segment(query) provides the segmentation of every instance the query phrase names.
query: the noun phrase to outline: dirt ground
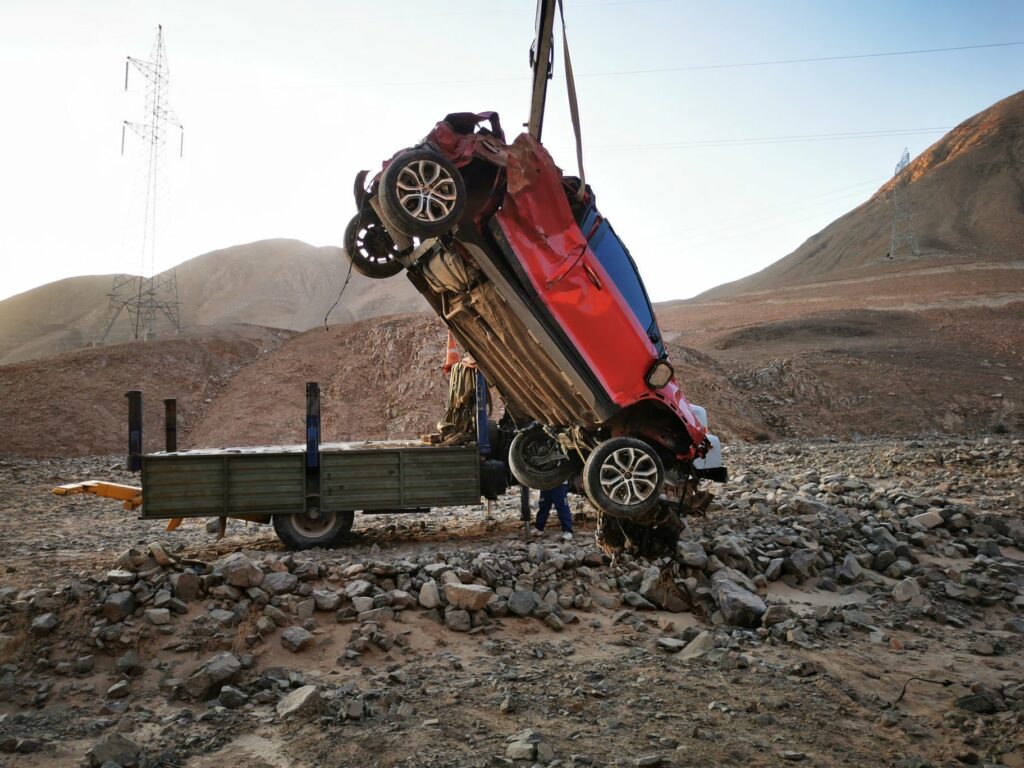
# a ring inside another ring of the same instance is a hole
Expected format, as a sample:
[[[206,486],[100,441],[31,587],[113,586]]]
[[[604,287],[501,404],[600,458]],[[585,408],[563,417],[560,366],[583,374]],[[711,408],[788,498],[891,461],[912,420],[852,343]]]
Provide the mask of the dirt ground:
[[[270,704],[250,702],[237,709],[180,698],[166,680],[184,677],[212,652],[208,644],[184,643],[218,599],[192,601],[171,631],[132,634],[145,670],[130,679],[114,668],[125,647],[96,647],[96,632],[105,622],[89,616],[88,601],[61,609],[61,627],[45,640],[25,635],[18,654],[1,668],[0,749],[38,740],[26,754],[0,752],[2,766],[88,765],[87,750],[116,732],[143,746],[147,766],[461,766],[530,765],[510,758],[515,735],[531,729],[535,760],[553,765],[773,766],[783,764],[871,766],[1024,765],[1024,641],[1006,628],[1024,605],[994,600],[965,605],[928,593],[935,610],[911,613],[890,598],[896,579],[874,571],[847,587],[826,584],[828,569],[802,582],[786,578],[761,585],[766,603],[803,614],[821,631],[795,643],[773,637],[768,629],[728,628],[691,613],[629,608],[624,582],[643,562],[597,563],[588,506],[575,499],[576,540],[562,544],[553,532],[530,548],[521,539],[517,494],[500,499],[490,518],[481,507],[399,517],[357,517],[354,539],[339,549],[290,556],[267,528],[231,520],[226,539],[217,542],[198,520],[169,533],[108,501],[84,497],[60,499],[47,493],[57,483],[98,476],[129,482],[116,456],[70,460],[33,460],[7,456],[0,460],[0,482],[6,490],[0,524],[1,585],[28,598],[39,589],[103,579],[124,549],[157,541],[176,556],[211,562],[238,550],[277,570],[311,560],[325,573],[390,573],[384,566],[419,561],[473,564],[485,559],[567,558],[576,570],[556,572],[560,585],[585,582],[593,603],[558,631],[532,618],[498,617],[466,633],[453,631],[427,610],[403,610],[385,628],[397,644],[351,656],[353,623],[317,612],[312,644],[299,654],[285,649],[275,636],[248,646],[246,622],[225,636],[236,653],[249,652],[250,676],[285,669],[293,684],[316,684],[328,703],[318,717],[283,719]],[[771,489],[840,482],[920,496],[943,494],[943,502],[971,515],[994,514],[1021,523],[1021,442],[1004,438],[964,445],[942,440],[732,446],[727,457],[736,481],[719,489],[719,503],[707,518],[693,521],[690,537],[717,553],[723,537],[747,536],[753,542],[786,507],[768,513],[756,507]],[[966,574],[979,560],[941,545],[919,552],[917,569]],[[689,641],[702,629],[715,635],[714,651],[688,659],[661,649],[662,637]],[[997,564],[1024,604],[1024,552],[1004,543]],[[954,705],[972,690],[1002,691],[1003,710],[981,715]],[[0,605],[0,632],[22,638],[29,610],[16,600]],[[55,673],[54,663],[88,652],[96,655],[95,669],[77,676]],[[853,608],[871,616],[868,628],[825,621],[823,617]],[[103,691],[122,678],[130,680],[131,695],[115,701]],[[840,547],[822,532],[819,547]],[[343,714],[358,700],[359,718]],[[949,686],[907,679],[951,680]],[[785,520],[770,535],[776,546]]]

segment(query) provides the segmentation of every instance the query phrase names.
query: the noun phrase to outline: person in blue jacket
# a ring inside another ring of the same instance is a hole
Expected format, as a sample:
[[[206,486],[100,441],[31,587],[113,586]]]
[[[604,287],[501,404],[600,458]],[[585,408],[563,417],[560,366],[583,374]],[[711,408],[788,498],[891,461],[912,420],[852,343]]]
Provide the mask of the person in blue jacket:
[[[568,485],[564,483],[553,489],[541,491],[538,510],[535,525],[535,535],[540,536],[543,532],[553,504],[555,508],[562,531],[562,540],[571,541],[573,537],[573,524],[571,512],[567,499]]]

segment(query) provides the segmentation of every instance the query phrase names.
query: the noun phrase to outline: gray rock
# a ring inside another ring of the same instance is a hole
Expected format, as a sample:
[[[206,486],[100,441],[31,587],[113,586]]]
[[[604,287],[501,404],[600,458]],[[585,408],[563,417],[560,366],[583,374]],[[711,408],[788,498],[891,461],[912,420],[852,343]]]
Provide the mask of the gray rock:
[[[144,614],[147,620],[154,625],[159,626],[169,624],[171,620],[170,610],[166,608],[153,608],[145,610]]]
[[[377,608],[373,608],[369,610],[361,612],[357,615],[357,619],[360,623],[367,622],[371,622],[383,624],[394,619],[395,615],[394,611],[388,606],[384,606]]]
[[[353,699],[349,701],[344,709],[344,714],[348,719],[359,720],[365,715],[366,711],[365,705],[363,701],[359,699]]]
[[[943,519],[938,510],[931,509],[923,513],[910,517],[908,523],[921,528],[930,530],[943,524]]]
[[[284,611],[277,607],[269,604],[263,607],[263,614],[272,621],[279,627],[284,626],[289,623],[289,617]]]
[[[102,614],[109,622],[114,623],[122,621],[132,615],[136,608],[136,602],[134,594],[130,592],[114,592],[109,595],[102,605],[101,610]]]
[[[432,579],[424,583],[420,590],[420,595],[419,600],[421,605],[425,608],[437,608],[441,603],[441,597],[437,590],[437,583]]]
[[[361,579],[350,582],[345,588],[345,593],[350,598],[360,597],[368,595],[372,592],[373,586],[369,581]]]
[[[778,580],[782,574],[785,561],[785,559],[780,557],[771,559],[764,573],[765,577],[769,582]]]
[[[266,575],[261,583],[259,584],[260,588],[272,596],[276,596],[293,592],[298,585],[299,581],[295,575],[284,571],[272,571]]]
[[[230,709],[237,709],[245,705],[248,701],[248,697],[242,690],[230,685],[224,685],[221,689],[218,698],[220,705]]]
[[[860,563],[852,553],[848,553],[845,557],[836,572],[836,578],[842,583],[851,584],[860,579],[863,573],[863,569]]]
[[[373,598],[368,596],[358,596],[352,598],[352,609],[358,613],[363,613],[372,610],[375,605]]]
[[[60,621],[56,614],[52,613],[45,613],[36,617],[31,623],[29,629],[31,634],[38,637],[48,635],[59,625]]]
[[[125,680],[120,680],[109,687],[106,692],[106,696],[111,699],[120,699],[128,696],[130,692],[130,683]]]
[[[730,580],[724,579],[715,582],[712,588],[712,597],[727,624],[734,626],[755,628],[760,625],[762,616],[768,608],[763,600]]]
[[[687,642],[673,637],[662,637],[657,640],[657,647],[670,653],[677,653],[683,650],[688,644]]]
[[[915,578],[911,577],[907,577],[893,586],[892,595],[895,601],[901,603],[908,602],[922,593],[919,584]]]
[[[198,596],[200,583],[198,575],[194,573],[186,571],[186,572],[175,574],[171,576],[171,585],[174,596],[186,602],[193,600]]]
[[[445,623],[448,628],[454,631],[463,632],[468,632],[471,628],[471,618],[469,612],[463,609],[450,609],[445,612]]]
[[[697,568],[703,570],[706,566],[708,561],[708,557],[701,543],[693,541],[681,541],[677,543],[677,553],[680,560],[687,566]]]
[[[91,766],[97,767],[102,766],[106,763],[111,763],[128,768],[138,765],[142,754],[142,748],[136,743],[119,733],[111,733],[106,735],[89,750],[87,754]]]
[[[706,630],[701,632],[688,643],[678,654],[676,658],[683,660],[693,659],[702,656],[707,653],[715,647],[714,636],[712,632]]]
[[[184,686],[187,692],[195,699],[204,699],[212,692],[218,690],[224,683],[233,682],[241,672],[241,662],[235,655],[229,652],[224,652],[211,657],[186,679]]]
[[[297,626],[293,626],[285,629],[281,636],[281,642],[282,646],[291,651],[296,653],[302,651],[313,642],[313,635],[304,628]]]
[[[531,761],[535,759],[536,755],[536,744],[526,741],[513,741],[506,747],[506,757],[512,760],[522,760]]]
[[[116,569],[108,572],[106,576],[107,582],[118,586],[129,586],[134,583],[136,577],[134,573],[130,571],[121,569]]]
[[[313,599],[315,603],[316,610],[321,611],[335,611],[340,607],[341,601],[341,596],[331,590],[313,590]]]
[[[512,593],[508,599],[508,608],[509,612],[517,616],[524,617],[529,616],[539,604],[539,600],[534,592],[518,590]]]
[[[276,709],[277,713],[280,718],[312,714],[320,707],[320,697],[317,687],[313,685],[305,685],[292,691],[278,702]]]
[[[622,596],[624,602],[633,608],[644,610],[655,610],[656,606],[647,600],[638,593],[634,591],[625,591]]]
[[[645,571],[638,593],[645,599],[661,609],[672,612],[682,612],[690,609],[691,605],[679,589],[668,570],[663,571],[657,567],[652,566]]]
[[[116,669],[118,673],[132,677],[140,675],[146,670],[138,654],[135,650],[129,650],[116,660]]]
[[[774,604],[769,606],[762,616],[762,626],[769,627],[781,623],[793,617],[795,613],[787,605]]]
[[[796,575],[800,581],[806,580],[815,574],[814,565],[817,558],[817,553],[807,549],[797,549],[792,552],[785,562],[784,567],[785,571]]]
[[[483,585],[455,583],[446,583],[444,587],[445,596],[449,604],[454,608],[471,611],[483,610],[494,595],[491,589]]]
[[[248,556],[240,552],[235,552],[224,558],[217,566],[223,572],[225,580],[230,585],[243,588],[260,586],[264,578],[264,572]]]

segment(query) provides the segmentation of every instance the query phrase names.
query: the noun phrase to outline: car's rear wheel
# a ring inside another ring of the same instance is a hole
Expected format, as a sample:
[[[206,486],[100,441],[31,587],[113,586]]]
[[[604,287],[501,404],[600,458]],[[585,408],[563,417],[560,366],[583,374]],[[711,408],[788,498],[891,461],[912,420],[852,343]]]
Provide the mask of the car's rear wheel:
[[[385,222],[407,236],[417,238],[435,237],[451,230],[461,217],[466,205],[465,183],[460,172],[449,160],[438,153],[427,149],[415,149],[402,153],[393,159],[382,174],[379,186],[378,197]]]
[[[273,516],[273,524],[277,536],[291,549],[307,549],[317,547],[331,547],[351,531],[354,519],[354,511],[335,511]]]
[[[583,473],[584,489],[588,497],[597,508],[614,518],[637,523],[646,523],[650,513],[658,503],[664,484],[664,466],[655,449],[649,444],[637,438],[621,436],[611,438],[599,444],[586,460]]]
[[[359,212],[350,222],[346,228],[344,239],[345,250],[352,261],[353,267],[357,272],[367,277],[378,279],[391,277],[399,273],[403,268],[403,264],[398,260],[399,249],[375,212],[367,206]]]
[[[549,490],[557,487],[568,480],[572,472],[571,462],[566,458],[555,440],[541,429],[530,429],[518,433],[512,440],[509,450],[509,466],[518,483],[539,490]]]

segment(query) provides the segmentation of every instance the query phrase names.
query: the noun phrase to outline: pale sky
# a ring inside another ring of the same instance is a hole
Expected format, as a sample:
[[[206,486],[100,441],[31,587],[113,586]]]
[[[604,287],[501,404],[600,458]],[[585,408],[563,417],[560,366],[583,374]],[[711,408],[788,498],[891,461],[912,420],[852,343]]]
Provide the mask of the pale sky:
[[[160,202],[157,263],[159,269],[211,250],[264,238],[283,237],[336,246],[353,211],[352,177],[418,140],[447,112],[497,110],[510,134],[527,118],[534,0],[219,1],[169,0],[0,0],[0,299],[61,277],[138,269],[140,248],[135,231],[143,211],[132,195],[139,141],[129,135],[125,157],[120,156],[121,120],[142,120],[142,80],[133,76],[129,93],[123,90],[125,55],[148,59],[157,24],[163,24],[171,70],[171,102],[186,128],[184,157],[179,160],[173,140],[166,168],[167,194]],[[580,99],[587,175],[602,209],[631,250],[654,300],[682,298],[761,269],[867,197],[886,180],[905,145],[915,156],[953,125],[1022,87],[1024,44],[914,55],[721,68],[714,66],[1024,41],[1024,2],[992,0],[965,2],[862,0],[703,2],[683,0],[566,0],[567,21]],[[557,163],[576,173],[559,50],[544,138]]]

